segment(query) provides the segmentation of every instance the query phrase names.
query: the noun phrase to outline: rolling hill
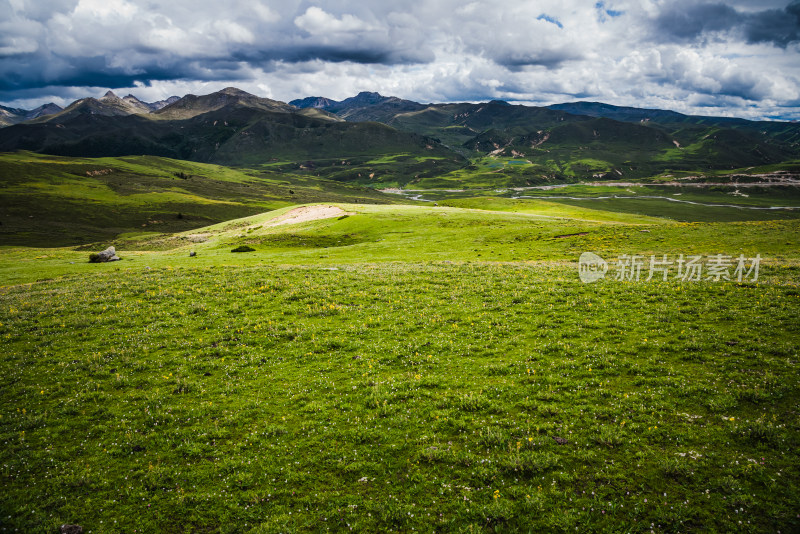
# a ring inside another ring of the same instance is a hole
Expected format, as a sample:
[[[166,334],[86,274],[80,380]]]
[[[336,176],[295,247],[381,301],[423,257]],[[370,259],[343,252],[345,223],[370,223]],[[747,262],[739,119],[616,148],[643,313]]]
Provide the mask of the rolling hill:
[[[225,165],[268,166],[275,170],[376,186],[439,185],[447,187],[454,172],[459,188],[474,185],[521,186],[588,179],[649,178],[674,173],[702,173],[778,164],[794,169],[800,156],[800,125],[684,115],[670,111],[618,107],[594,103],[577,103],[546,107],[512,105],[502,101],[474,103],[423,104],[367,91],[341,101],[314,96],[286,103],[256,96],[232,87],[207,95],[189,95],[150,105],[131,96],[120,98],[110,92],[100,99],[81,99],[59,112],[0,129],[0,151],[24,150],[73,157],[148,155]],[[514,168],[480,170],[482,158],[516,159]]]
[[[83,99],[45,120],[0,129],[0,151],[25,150],[63,156],[88,157],[151,155],[202,162],[234,164],[256,164],[282,160],[305,162],[320,159],[341,159],[404,153],[423,158],[437,157],[450,161],[459,160],[457,156],[434,140],[412,132],[402,132],[383,124],[371,122],[350,123],[317,109],[301,110],[287,104],[257,97],[236,89],[228,89],[201,97],[189,95],[153,113],[133,113],[134,105],[112,95],[99,99]]]
[[[373,189],[324,180],[264,170],[240,170],[221,166],[149,156],[110,157],[93,159],[42,155],[28,152],[19,152],[14,154],[0,154],[0,245],[47,246],[72,246],[100,240],[125,240],[126,236],[153,235],[185,230],[300,203],[313,202],[351,202],[377,204],[403,201],[395,196],[383,194]]]

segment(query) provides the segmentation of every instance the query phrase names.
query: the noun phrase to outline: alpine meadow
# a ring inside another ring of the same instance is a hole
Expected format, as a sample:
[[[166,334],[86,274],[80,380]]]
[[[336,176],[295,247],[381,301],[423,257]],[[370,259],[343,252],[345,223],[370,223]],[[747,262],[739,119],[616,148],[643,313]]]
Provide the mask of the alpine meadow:
[[[325,1],[289,8],[270,1],[230,5],[231,15],[198,3],[146,10],[140,0],[76,1],[70,10],[47,0],[49,16],[25,2],[8,2],[0,61],[0,214],[0,531],[49,534],[375,532],[504,533],[800,533],[800,131],[796,64],[800,41],[800,3],[681,3],[681,13],[659,2],[597,2],[570,11],[547,2],[523,2],[526,10],[481,1],[444,11],[444,1],[397,11]],[[615,63],[580,45],[578,21]],[[783,72],[750,84],[742,64]],[[660,51],[658,68],[634,62],[648,60],[649,46]],[[690,75],[679,68],[717,53]],[[430,26],[424,39],[413,32],[422,19]],[[606,66],[592,72],[587,57]],[[579,85],[577,71],[596,84]]]

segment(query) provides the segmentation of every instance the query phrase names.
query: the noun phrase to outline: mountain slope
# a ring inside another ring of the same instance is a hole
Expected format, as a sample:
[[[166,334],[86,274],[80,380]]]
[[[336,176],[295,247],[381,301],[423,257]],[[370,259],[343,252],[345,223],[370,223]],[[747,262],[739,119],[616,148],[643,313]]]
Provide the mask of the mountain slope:
[[[423,158],[459,159],[453,153],[433,140],[418,134],[403,132],[379,123],[349,123],[326,117],[320,118],[297,112],[296,108],[276,106],[277,110],[265,110],[262,102],[236,100],[226,106],[181,120],[152,120],[146,115],[111,116],[98,113],[80,113],[64,114],[55,121],[33,124],[21,124],[0,129],[0,151],[26,150],[68,156],[96,157],[146,154],[194,161],[237,164],[253,164],[284,159],[296,161],[402,154]]]
[[[268,111],[277,111],[288,113],[296,111],[293,107],[281,102],[256,96],[233,87],[230,87],[208,95],[198,96],[189,94],[153,113],[154,118],[165,119],[186,119],[220,109],[231,104],[240,103],[253,108]]]
[[[337,101],[322,97],[308,97],[303,99],[290,101],[290,104],[301,109],[310,108],[321,109],[336,115],[346,120],[354,122],[373,121],[386,123],[398,113],[421,110],[426,107],[419,103],[394,97],[385,97],[375,92],[362,92],[357,95],[341,101]]]
[[[23,109],[0,106],[0,127],[7,126],[34,119],[44,116],[54,114],[60,112],[63,108],[53,103],[48,103],[31,110],[27,110]]]
[[[792,141],[800,126],[788,123],[756,123],[739,119],[692,117],[669,111],[617,107],[589,102],[560,106],[570,110],[514,105],[501,101],[478,103],[422,104],[366,91],[340,102],[316,96],[286,103],[259,97],[232,87],[205,96],[188,95],[151,112],[160,103],[148,104],[130,95],[121,99],[109,91],[102,99],[82,99],[56,114],[0,129],[0,150],[25,150],[62,155],[92,157],[146,154],[201,162],[275,166],[284,171],[381,186],[446,183],[455,171],[459,187],[469,187],[471,182],[523,185],[603,177],[645,178],[675,172],[702,172],[791,162],[800,158],[800,143]],[[489,161],[500,158],[516,159],[510,168],[506,163]]]
[[[620,107],[588,102],[555,105],[545,108],[515,105],[500,101],[424,105],[371,93],[363,93],[338,103],[318,96],[293,102],[297,105],[319,106],[350,120],[376,120],[401,130],[433,137],[467,157],[478,158],[487,155],[494,157],[526,157],[533,168],[516,170],[532,177],[555,179],[594,178],[612,173],[616,176],[643,177],[675,170],[727,169],[784,162],[800,157],[800,125],[708,117],[693,117],[670,111]]]
[[[717,127],[738,130],[755,135],[763,135],[782,143],[792,145],[796,147],[800,146],[800,124],[781,121],[754,121],[738,118],[688,115],[666,110],[614,106],[607,104],[595,102],[574,102],[548,106],[551,109],[565,111],[569,113],[597,117],[603,117],[626,122],[654,123],[673,132],[689,127],[695,127],[695,131],[702,131],[701,128]],[[708,131],[703,131],[704,136]]]
[[[71,158],[21,152],[14,154],[0,154],[0,245],[47,246],[67,246],[103,240],[130,239],[132,234],[147,234],[161,239],[164,232],[182,231],[299,203],[318,202],[342,202],[375,203],[403,202],[395,195],[386,195],[371,189],[319,179],[265,171],[234,169],[220,166],[147,156],[134,156],[119,158]],[[186,244],[168,240],[163,246]]]
[[[91,97],[75,101],[66,108],[54,114],[40,116],[29,122],[36,123],[46,123],[51,122],[62,124],[81,115],[93,115],[111,117],[122,117],[130,115],[149,113],[149,108],[138,100],[134,102],[124,100],[116,96],[112,91],[108,91],[104,96],[98,99]]]

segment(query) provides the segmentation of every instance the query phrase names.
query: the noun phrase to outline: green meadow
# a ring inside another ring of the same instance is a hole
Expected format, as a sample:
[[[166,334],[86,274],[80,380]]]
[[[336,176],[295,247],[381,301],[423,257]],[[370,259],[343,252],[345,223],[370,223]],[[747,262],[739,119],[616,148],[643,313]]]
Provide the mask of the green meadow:
[[[0,531],[57,533],[61,524],[78,524],[92,533],[433,532],[794,532],[800,530],[800,419],[800,328],[800,223],[794,210],[750,210],[745,207],[798,206],[796,190],[767,190],[739,198],[724,190],[682,190],[680,195],[696,203],[594,200],[599,195],[670,196],[658,187],[593,189],[585,185],[521,194],[535,198],[426,192],[437,205],[275,168],[237,169],[157,158],[61,159],[22,153],[2,159],[5,166],[23,165],[18,184],[45,183],[32,196],[53,195],[53,183],[118,215],[114,228],[80,216],[30,225],[21,190],[4,183],[0,255],[0,477]],[[645,258],[730,255],[729,279],[682,280],[673,272],[647,280],[647,264],[639,280],[616,280],[616,260],[634,254]],[[579,281],[578,257],[588,250],[611,264],[605,279],[590,284]],[[174,214],[179,203],[184,217],[159,225],[134,219],[141,207]],[[332,210],[327,218],[278,225],[299,208]],[[733,266],[737,257],[761,259],[759,272],[737,280]],[[88,264],[88,255],[114,244],[121,262]],[[132,189],[163,188],[163,204]],[[77,244],[66,240],[81,227],[85,239]],[[374,159],[368,165],[391,165],[392,158]],[[202,207],[228,201],[217,213]]]

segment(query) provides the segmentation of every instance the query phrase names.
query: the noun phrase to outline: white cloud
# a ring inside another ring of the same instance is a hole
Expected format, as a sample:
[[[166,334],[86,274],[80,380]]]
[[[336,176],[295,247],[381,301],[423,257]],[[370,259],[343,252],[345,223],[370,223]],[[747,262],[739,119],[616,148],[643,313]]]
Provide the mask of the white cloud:
[[[124,0],[80,0],[73,13],[77,17],[84,17],[92,19],[99,23],[117,23],[121,21],[130,20],[137,14],[138,10],[137,6]]]
[[[447,101],[498,98],[543,104],[582,99],[625,105],[663,107],[689,112],[709,109],[708,105],[720,105],[722,111],[743,116],[798,115],[800,60],[789,26],[784,26],[779,40],[766,41],[754,29],[736,30],[740,25],[773,19],[765,11],[785,9],[787,0],[730,0],[727,10],[713,7],[719,1],[607,0],[540,0],[528,2],[442,0],[377,2],[334,0],[230,0],[222,10],[217,0],[175,0],[155,6],[148,0],[0,0],[0,11],[10,13],[0,24],[0,101],[7,103],[64,98],[95,87],[135,91],[140,98],[155,100],[175,94],[207,92],[230,85],[284,100],[311,95],[345,98],[365,89],[422,101]],[[691,18],[692,14],[716,11],[728,15],[727,26]]]
[[[259,20],[263,22],[270,23],[278,22],[281,18],[279,14],[273,10],[259,2],[255,2],[251,3],[248,3],[247,8],[252,11]]]
[[[240,43],[251,44],[255,42],[255,37],[253,33],[242,25],[233,21],[224,19],[215,21],[210,25],[210,29],[213,36],[227,43]]]
[[[378,28],[350,14],[345,14],[338,18],[318,7],[314,6],[307,9],[305,13],[295,19],[294,24],[299,28],[308,32],[313,35],[321,35],[335,33],[374,31]]]

